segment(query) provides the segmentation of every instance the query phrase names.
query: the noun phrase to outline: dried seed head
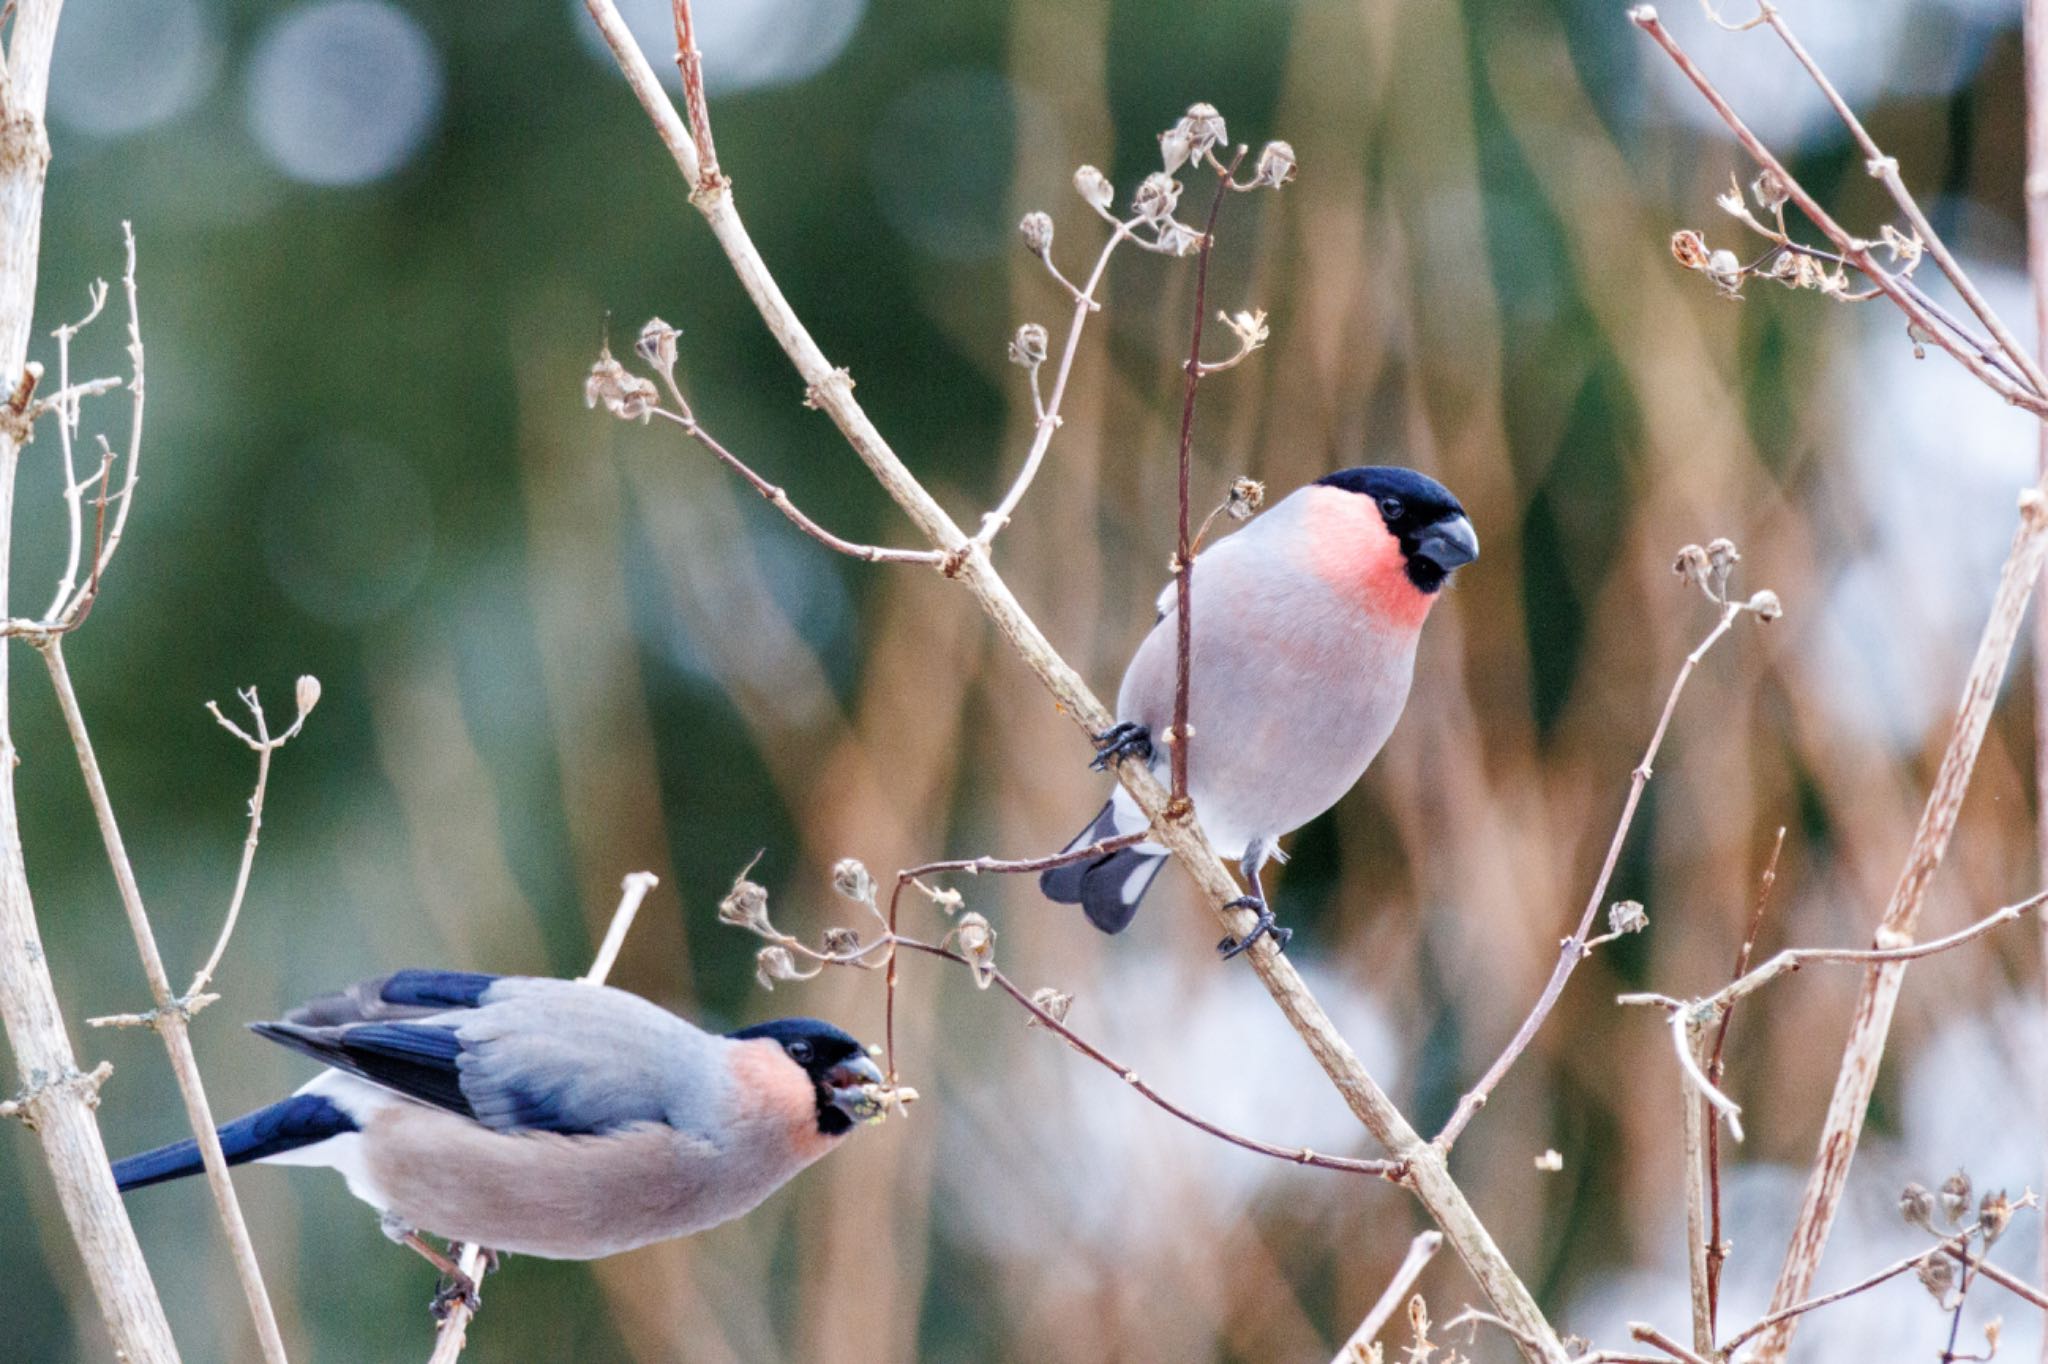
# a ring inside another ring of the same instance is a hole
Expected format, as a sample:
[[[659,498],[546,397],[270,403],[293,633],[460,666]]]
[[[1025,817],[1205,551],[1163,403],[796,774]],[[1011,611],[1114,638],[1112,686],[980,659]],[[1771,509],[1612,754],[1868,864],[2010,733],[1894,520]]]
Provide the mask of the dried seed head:
[[[1930,1253],[1919,1262],[1916,1272],[1920,1282],[1944,1310],[1949,1308],[1948,1296],[1954,1285],[1955,1271],[1953,1263],[1941,1252],[1935,1251]]]
[[[594,409],[600,402],[615,416],[625,420],[649,421],[658,401],[658,394],[653,382],[627,371],[607,350],[593,365],[586,379],[585,391],[586,405]]]
[[[1042,364],[1048,356],[1048,333],[1041,324],[1028,323],[1019,327],[1009,346],[1008,353],[1011,363],[1031,370]]]
[[[759,935],[768,936],[775,932],[769,916],[768,894],[764,887],[747,879],[744,873],[737,877],[727,895],[718,904],[718,916],[721,922],[744,928]]]
[[[1057,1022],[1064,1023],[1075,997],[1070,993],[1060,991],[1052,987],[1041,987],[1033,992],[1031,999],[1033,1004]],[[1037,1021],[1035,1017],[1028,1020],[1028,1026],[1038,1026]]]
[[[322,694],[322,685],[316,676],[308,674],[299,676],[295,685],[295,698],[298,715],[302,718],[310,714],[320,701]]]
[[[1184,117],[1177,126],[1186,130],[1192,145],[1192,155],[1198,160],[1218,145],[1228,140],[1224,119],[1213,105],[1205,102],[1197,102],[1189,106]]]
[[[1697,544],[1687,544],[1678,552],[1673,567],[1673,572],[1689,583],[1703,587],[1707,584],[1710,564],[1706,550]]]
[[[874,880],[865,865],[857,859],[845,858],[837,862],[832,869],[832,884],[835,892],[847,899],[862,903],[872,903],[874,895]]]
[[[931,903],[942,912],[950,917],[958,912],[964,905],[964,897],[958,890],[950,887],[936,888],[920,886]]]
[[[1898,1203],[1901,1216],[1909,1224],[1930,1231],[1934,1231],[1933,1220],[1936,1205],[1933,1194],[1917,1182],[1909,1182],[1900,1193]]]
[[[1255,165],[1255,182],[1277,190],[1294,178],[1297,168],[1294,150],[1288,142],[1276,140],[1267,143],[1262,149]]]
[[[659,318],[651,318],[643,327],[635,344],[636,351],[647,364],[664,374],[672,374],[678,358],[677,342],[680,332]]]
[[[757,980],[763,989],[772,992],[775,981],[800,979],[791,954],[786,948],[771,945],[761,948],[757,954]]]
[[[1158,228],[1159,241],[1164,249],[1174,255],[1183,257],[1195,254],[1200,250],[1204,239],[1203,234],[1174,220],[1169,220]]]
[[[1733,251],[1725,249],[1718,249],[1712,252],[1704,269],[1724,296],[1737,297],[1742,279],[1741,263]]]
[[[959,950],[968,960],[974,971],[977,986],[985,990],[993,980],[995,932],[985,917],[978,913],[968,913],[961,916],[953,934]]]
[[[1164,224],[1170,220],[1176,208],[1182,187],[1173,177],[1163,172],[1156,172],[1147,176],[1133,196],[1132,207],[1135,214],[1146,223],[1156,225]]]
[[[1241,476],[1232,482],[1225,504],[1226,513],[1232,520],[1240,522],[1247,521],[1262,508],[1266,495],[1266,489],[1263,482],[1245,476]]]
[[[1111,183],[1103,173],[1092,165],[1082,165],[1074,173],[1074,186],[1083,199],[1098,209],[1108,209],[1114,200],[1114,191]]]
[[[1263,346],[1271,336],[1264,310],[1251,310],[1233,313],[1219,312],[1219,318],[1238,340],[1241,353],[1246,354]]]
[[[1680,265],[1689,270],[1700,271],[1706,269],[1711,255],[1700,233],[1687,228],[1673,234],[1670,244],[1673,256]]]
[[[1760,206],[1774,213],[1783,208],[1791,196],[1790,187],[1775,169],[1767,167],[1762,169],[1752,182],[1751,191]]]
[[[1187,120],[1183,120],[1159,135],[1162,165],[1165,173],[1171,175],[1179,171],[1195,153],[1193,141],[1188,129]]]
[[[1782,604],[1776,593],[1768,589],[1763,589],[1753,594],[1746,603],[1744,609],[1754,614],[1764,622],[1775,621],[1783,615]]]
[[[1019,232],[1028,250],[1035,255],[1044,256],[1051,247],[1054,239],[1054,224],[1048,213],[1040,211],[1033,211],[1025,215],[1019,223]]]
[[[1645,908],[1641,903],[1633,900],[1622,900],[1611,905],[1609,913],[1609,931],[1616,934],[1627,934],[1640,932],[1646,929],[1649,923]]]
[[[1986,1192],[1980,1204],[1978,1220],[1987,1248],[2003,1234],[2012,1217],[2014,1205],[2004,1190]]]
[[[1943,1181],[1939,1193],[1940,1206],[1944,1219],[1950,1227],[1957,1227],[1969,1212],[1974,1202],[1972,1183],[1966,1171],[1959,1169]]]
[[[860,936],[855,930],[841,926],[833,926],[825,929],[822,934],[821,949],[828,956],[849,957],[858,953],[861,946]]]

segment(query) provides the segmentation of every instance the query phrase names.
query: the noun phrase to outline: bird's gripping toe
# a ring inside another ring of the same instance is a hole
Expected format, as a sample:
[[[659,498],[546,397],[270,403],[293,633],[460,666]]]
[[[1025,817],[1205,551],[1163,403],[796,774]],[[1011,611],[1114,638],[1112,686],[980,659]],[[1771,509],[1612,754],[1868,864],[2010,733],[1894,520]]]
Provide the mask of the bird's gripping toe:
[[[1149,730],[1146,726],[1132,722],[1122,722],[1091,738],[1098,752],[1089,765],[1094,771],[1106,771],[1111,765],[1133,757],[1149,761],[1154,751]]]
[[[1271,937],[1277,949],[1284,951],[1291,940],[1293,929],[1278,925],[1270,907],[1262,898],[1247,895],[1229,902],[1224,908],[1247,908],[1257,912],[1257,921],[1249,932],[1241,938],[1234,935],[1225,938],[1218,943],[1220,959],[1229,960],[1245,952],[1264,934]]]

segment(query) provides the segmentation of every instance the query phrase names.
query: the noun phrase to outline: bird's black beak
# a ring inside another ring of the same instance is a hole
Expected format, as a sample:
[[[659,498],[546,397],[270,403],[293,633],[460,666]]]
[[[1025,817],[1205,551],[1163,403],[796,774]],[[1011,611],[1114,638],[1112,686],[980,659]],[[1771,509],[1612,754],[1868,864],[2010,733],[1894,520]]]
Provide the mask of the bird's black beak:
[[[1476,534],[1469,520],[1463,514],[1435,522],[1420,532],[1414,554],[1432,564],[1445,575],[1457,568],[1476,560],[1479,550]]]
[[[855,1055],[833,1066],[823,1078],[831,1104],[858,1122],[879,1115],[881,1105],[867,1087],[885,1083],[885,1077],[871,1059],[864,1055]]]

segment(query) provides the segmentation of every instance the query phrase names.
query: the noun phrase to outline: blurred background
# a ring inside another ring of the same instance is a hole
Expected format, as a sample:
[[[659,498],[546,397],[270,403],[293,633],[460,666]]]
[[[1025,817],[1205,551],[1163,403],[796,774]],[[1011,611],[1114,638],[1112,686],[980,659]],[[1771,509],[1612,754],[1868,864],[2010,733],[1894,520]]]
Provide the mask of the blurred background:
[[[1762,945],[1864,943],[1904,856],[2034,460],[2033,429],[1940,355],[1915,361],[1898,314],[1755,285],[1735,304],[1671,262],[1678,227],[1751,254],[1712,196],[1752,169],[1612,0],[1414,2],[698,0],[720,152],[766,261],[896,448],[964,523],[996,500],[1029,444],[1031,402],[1003,349],[1015,325],[1069,311],[1013,230],[1025,210],[1051,211],[1061,265],[1083,271],[1104,235],[1068,184],[1084,160],[1130,191],[1188,102],[1215,102],[1237,141],[1291,140],[1300,181],[1225,206],[1211,304],[1271,311],[1271,346],[1202,390],[1197,497],[1247,472],[1281,493],[1343,464],[1412,463],[1461,495],[1485,544],[1428,627],[1408,716],[1358,791],[1296,837],[1277,895],[1302,971],[1419,1126],[1433,1130],[1527,1011],[1583,901],[1670,678],[1713,615],[1669,570],[1677,546],[1727,534],[1746,556],[1736,586],[1781,593],[1783,621],[1738,624],[1686,694],[1612,891],[1648,905],[1650,931],[1602,950],[1455,1154],[1476,1206],[1561,1326],[1615,1345],[1631,1318],[1684,1324],[1677,1080],[1661,1020],[1613,1005],[1620,989],[1702,993],[1726,979],[1775,829],[1790,830]],[[275,767],[249,906],[194,1040],[221,1115],[271,1101],[310,1071],[239,1027],[339,984],[410,963],[563,975],[582,970],[628,871],[662,876],[613,980],[718,1028],[800,1011],[880,1040],[880,980],[853,972],[761,993],[749,937],[715,923],[714,903],[757,848],[780,924],[808,939],[849,918],[828,867],[1058,848],[1102,797],[1084,742],[961,594],[924,569],[853,564],[811,544],[681,438],[585,410],[581,379],[608,330],[622,350],[650,314],[682,327],[683,380],[709,427],[842,535],[902,545],[914,535],[819,415],[744,298],[578,4],[69,0],[57,46],[39,331],[78,315],[136,223],[151,398],[140,501],[96,612],[67,648],[172,976],[185,980],[220,926],[254,763],[201,709],[251,682],[285,715],[295,674],[317,673],[327,699]],[[733,1226],[591,1266],[517,1260],[488,1285],[472,1360],[1320,1360],[1369,1307],[1422,1222],[1399,1190],[1243,1154],[1164,1117],[939,962],[906,961],[898,1029],[906,1078],[927,1096]],[[1046,469],[996,559],[1055,643],[1109,695],[1163,580],[1192,265],[1120,253]],[[1110,942],[1024,884],[963,883],[1019,982],[1074,991],[1073,1024],[1182,1102],[1259,1138],[1374,1154],[1248,971],[1215,962],[1216,925],[1171,871],[1130,933]],[[2038,935],[2020,927],[1913,970],[1822,1287],[1916,1248],[1892,1207],[1906,1179],[2041,1187],[2047,1117]],[[1797,0],[1786,9],[2016,331],[2032,332],[2023,274],[2023,107],[2015,0]],[[80,1056],[115,1062],[100,1117],[117,1153],[181,1136],[183,1117],[157,1040],[82,1026],[147,998],[44,677],[23,655],[14,689],[27,867]],[[1812,968],[1742,1008],[1728,1058],[1751,1137],[1731,1153],[1728,1324],[1753,1319],[1775,1274],[1838,1059],[1856,974]],[[237,1180],[296,1359],[422,1356],[433,1277],[328,1176],[255,1168]],[[0,1337],[20,1360],[103,1359],[107,1346],[32,1140],[2,1131]],[[1892,214],[1827,110],[1768,35],[1718,34],[1681,0],[1666,20],[1834,212],[1869,236]],[[2017,665],[1923,926],[1940,933],[2036,888],[2030,665]],[[140,1193],[132,1211],[188,1359],[250,1359],[254,1342],[203,1186]],[[1906,1279],[1809,1323],[1805,1359],[1936,1358],[1948,1321]],[[55,439],[25,455],[16,525],[18,593],[39,604],[62,560]],[[2005,1315],[2007,1355],[2031,1359],[2040,1318],[1986,1287],[1965,1326]],[[118,301],[76,349],[82,375],[121,368]],[[1447,1254],[1423,1282],[1440,1321],[1475,1294]],[[658,68],[673,50],[663,0],[626,4]],[[2037,1276],[2038,1227],[2024,1214],[2000,1261]],[[85,415],[120,441],[127,409],[113,397]]]

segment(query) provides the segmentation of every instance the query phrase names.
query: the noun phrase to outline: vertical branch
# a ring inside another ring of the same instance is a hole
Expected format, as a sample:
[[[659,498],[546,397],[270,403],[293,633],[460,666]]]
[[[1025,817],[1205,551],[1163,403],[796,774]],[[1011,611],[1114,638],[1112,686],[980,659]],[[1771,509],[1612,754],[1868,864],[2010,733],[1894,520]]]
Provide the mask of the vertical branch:
[[[603,985],[617,960],[625,940],[647,894],[660,882],[651,872],[641,871],[628,874],[621,883],[621,898],[589,971],[579,979],[586,983]],[[451,1304],[437,1331],[428,1364],[456,1364],[466,1344],[466,1330],[477,1308],[470,1299],[458,1297]],[[480,1246],[467,1244],[451,1248],[458,1269],[474,1285],[483,1273],[490,1252]]]
[[[230,1176],[189,1036],[190,1005],[173,993],[63,656],[61,635],[52,635],[37,645],[47,666],[77,757],[155,1007],[151,1023],[163,1040],[201,1154],[207,1178],[266,1362],[282,1364],[287,1357],[255,1252]]]
[[[1206,289],[1215,228],[1221,205],[1246,151],[1241,146],[1220,178],[1207,218],[1199,248],[1189,357],[1185,367],[1186,378],[1178,453],[1177,491],[1178,505],[1176,568],[1177,657],[1173,728],[1169,735],[1172,801],[1175,814],[1184,814],[1188,808],[1187,786],[1191,689],[1190,669],[1192,620],[1191,461],[1192,436],[1197,394],[1203,372],[1201,345],[1206,314]]]
[[[1706,1132],[1710,1124],[1716,1127],[1703,1096],[1695,1092],[1685,1073],[1680,1075],[1680,1089],[1683,1106],[1682,1153],[1684,1164],[1683,1192],[1685,1199],[1688,1278],[1694,1350],[1704,1356],[1712,1356],[1714,1347],[1710,1288],[1706,1202]],[[1702,1029],[1689,1019],[1684,1026],[1683,1045],[1690,1050],[1695,1067],[1702,1061]]]
[[[2028,0],[2024,22],[2025,80],[2028,117],[2025,192],[2028,233],[2028,260],[2040,356],[2048,362],[2048,0]],[[2048,611],[2035,611],[2033,643],[2034,671],[2037,845],[2043,883],[2048,885]],[[2037,467],[2044,486],[2048,486],[2048,422],[2037,432]],[[2041,921],[2043,1008],[2048,1011],[2048,916]],[[2041,1218],[2041,1264],[2044,1288],[2048,1288],[2048,1217]],[[2041,1364],[2048,1364],[2048,1330],[2043,1331]]]
[[[1873,939],[1879,950],[1911,944],[1927,891],[1948,847],[2024,612],[2042,572],[2044,551],[2048,551],[2048,500],[2035,488],[2020,495],[2020,518],[1987,622],[1968,675],[1951,736],[1901,874]],[[1772,1310],[1782,1309],[1808,1296],[1840,1202],[1874,1088],[1908,961],[1890,959],[1867,968],[1798,1219],[1772,1299]],[[1758,1364],[1783,1360],[1798,1319],[1790,1318],[1773,1327],[1757,1349]]]
[[[16,759],[9,718],[9,649],[0,645],[0,1015],[23,1087],[19,1112],[31,1121],[115,1351],[133,1364],[178,1358],[159,1298],[114,1181],[94,1113],[96,1089],[78,1069],[42,946],[24,867],[14,783]],[[0,618],[5,618],[15,482],[29,381],[26,359],[36,290],[43,192],[50,151],[44,121],[49,62],[62,0],[18,0],[0,75],[0,390],[24,399],[0,414]]]

